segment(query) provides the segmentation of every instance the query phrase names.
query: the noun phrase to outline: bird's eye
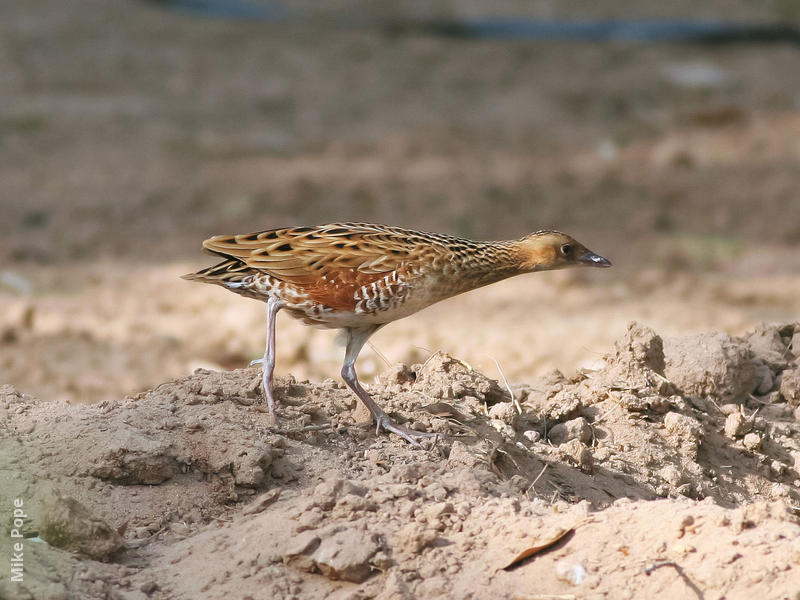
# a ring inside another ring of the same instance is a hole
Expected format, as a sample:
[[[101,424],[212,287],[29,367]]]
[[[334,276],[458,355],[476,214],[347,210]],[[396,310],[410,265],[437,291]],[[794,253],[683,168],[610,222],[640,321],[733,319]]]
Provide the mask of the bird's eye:
[[[561,253],[565,256],[569,256],[572,253],[573,249],[572,245],[568,244],[563,244],[560,248]]]

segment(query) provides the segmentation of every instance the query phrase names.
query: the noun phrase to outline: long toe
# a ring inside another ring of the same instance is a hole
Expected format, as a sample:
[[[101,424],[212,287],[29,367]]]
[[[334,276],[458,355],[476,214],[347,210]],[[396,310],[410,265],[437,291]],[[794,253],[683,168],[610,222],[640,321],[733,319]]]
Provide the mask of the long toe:
[[[421,432],[405,427],[394,422],[385,415],[383,415],[378,421],[377,428],[378,432],[382,428],[387,431],[398,435],[415,447],[422,448],[416,439],[438,437],[439,433],[433,433]]]

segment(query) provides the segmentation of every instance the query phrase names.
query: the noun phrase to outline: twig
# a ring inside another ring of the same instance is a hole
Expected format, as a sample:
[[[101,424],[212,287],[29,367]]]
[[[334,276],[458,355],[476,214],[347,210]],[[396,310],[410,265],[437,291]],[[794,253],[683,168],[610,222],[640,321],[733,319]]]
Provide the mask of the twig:
[[[669,379],[658,373],[654,371],[651,373],[656,376],[659,379],[664,382],[674,386],[674,385]]]
[[[645,574],[649,576],[654,571],[659,568],[668,566],[674,568],[677,573],[684,582],[700,600],[704,598],[703,592],[699,588],[685,573],[681,566],[675,562],[670,560],[665,560],[661,561],[657,561],[645,566],[644,569]]]
[[[611,401],[614,402],[614,406],[610,409],[603,413],[601,416],[594,420],[593,424],[596,425],[600,423],[620,408],[621,404],[617,401]]]
[[[367,341],[367,343],[372,350],[381,358],[388,367],[391,367],[391,364],[387,358],[375,347],[371,341]]]
[[[645,574],[649,576],[651,573],[660,568],[668,566],[677,567],[678,565],[674,561],[666,560],[661,561],[657,561],[645,566],[644,569]]]
[[[324,423],[326,424],[312,425],[305,426],[301,428],[289,429],[268,429],[272,433],[282,435],[289,435],[298,433],[318,431],[329,429],[333,427],[330,423]]]
[[[751,393],[748,393],[747,395],[749,399],[761,405],[771,405],[772,403],[764,401],[760,399]]]
[[[592,432],[592,447],[595,447],[597,443],[597,439],[595,429],[604,420],[609,417],[621,407],[621,404],[609,394],[609,401],[613,402],[614,406],[610,409],[606,411],[592,423],[588,423]]]
[[[512,389],[497,359],[493,357],[491,357],[495,363],[499,372],[508,391],[511,398],[511,402],[519,414],[522,414],[522,410],[518,400],[516,399]]]
[[[435,357],[439,355],[443,351],[439,350],[435,351],[436,352],[431,352],[430,350],[424,349],[430,353],[428,357],[421,366],[419,370],[421,371],[424,370],[428,363]]]
[[[450,425],[455,425],[463,431],[467,431],[471,432],[475,436],[480,437],[478,430],[472,427],[465,423],[459,421],[452,417],[447,417],[446,420]],[[461,436],[464,437],[473,437],[471,436]],[[450,436],[453,437],[458,437],[456,436]]]
[[[549,465],[546,462],[544,466],[539,473],[535,478],[527,489],[526,492],[526,496],[533,489],[535,485],[542,476]]]
[[[710,396],[706,396],[705,399],[709,401],[717,410],[720,414],[725,414],[722,410],[718,403],[712,398]]]

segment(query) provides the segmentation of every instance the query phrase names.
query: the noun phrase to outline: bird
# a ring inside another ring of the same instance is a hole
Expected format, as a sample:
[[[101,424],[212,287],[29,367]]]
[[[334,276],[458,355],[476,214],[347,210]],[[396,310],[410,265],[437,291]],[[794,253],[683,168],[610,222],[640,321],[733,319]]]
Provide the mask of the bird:
[[[341,375],[345,383],[368,408],[375,422],[377,436],[382,429],[396,434],[416,447],[418,440],[436,435],[410,429],[392,420],[370,396],[360,383],[355,368],[356,359],[367,340],[382,327],[445,299],[520,274],[579,266],[611,267],[609,260],[591,251],[567,234],[554,230],[540,230],[518,239],[498,241],[475,241],[455,236],[370,223],[338,222],[323,225],[286,227],[239,235],[216,235],[202,242],[204,250],[221,258],[219,264],[182,276],[188,280],[216,284],[240,295],[266,302],[267,330],[264,355],[250,364],[261,364],[263,392],[271,417],[277,422],[273,384],[276,315],[282,310],[311,326],[343,330],[346,335],[346,349]]]

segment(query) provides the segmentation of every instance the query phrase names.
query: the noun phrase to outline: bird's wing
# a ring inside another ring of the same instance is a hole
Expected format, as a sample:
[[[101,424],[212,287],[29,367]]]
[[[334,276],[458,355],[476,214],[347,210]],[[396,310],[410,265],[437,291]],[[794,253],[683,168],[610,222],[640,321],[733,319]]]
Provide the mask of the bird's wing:
[[[417,232],[378,225],[350,223],[335,223],[314,227],[300,227],[270,230],[251,234],[212,237],[204,242],[204,248],[213,253],[240,261],[248,267],[301,288],[315,300],[334,308],[353,309],[358,301],[359,290],[382,280],[387,287],[383,296],[389,296],[398,293],[403,283],[401,275],[408,275],[409,262],[420,259],[422,254],[437,250],[428,240],[416,240]]]
[[[323,276],[339,270],[352,269],[359,273],[367,275],[387,273],[395,269],[400,263],[409,258],[411,251],[409,244],[404,244],[390,228],[357,224],[342,223],[313,227],[302,227],[278,229],[249,234],[212,237],[203,243],[204,248],[216,254],[236,259],[253,269],[263,271],[278,279],[302,286],[312,283]]]

